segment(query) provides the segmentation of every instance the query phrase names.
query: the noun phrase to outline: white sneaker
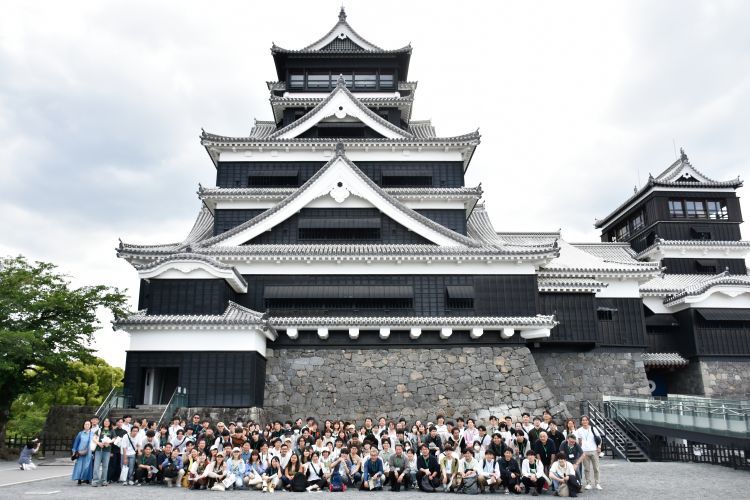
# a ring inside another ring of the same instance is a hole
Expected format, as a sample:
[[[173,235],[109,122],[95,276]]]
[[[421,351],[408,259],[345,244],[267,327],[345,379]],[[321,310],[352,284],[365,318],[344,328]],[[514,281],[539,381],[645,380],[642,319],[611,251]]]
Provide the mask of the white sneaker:
[[[597,490],[601,490],[603,489],[601,485],[600,484],[596,484],[596,486],[595,486]]]
[[[593,487],[589,484],[588,483],[585,487],[586,490],[591,490],[592,488]]]

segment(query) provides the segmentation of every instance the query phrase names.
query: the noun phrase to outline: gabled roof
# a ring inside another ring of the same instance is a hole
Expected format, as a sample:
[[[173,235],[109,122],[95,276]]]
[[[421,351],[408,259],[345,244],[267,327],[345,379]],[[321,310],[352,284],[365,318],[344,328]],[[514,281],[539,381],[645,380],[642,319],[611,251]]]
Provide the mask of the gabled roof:
[[[347,89],[344,78],[340,77],[335,88],[329,95],[302,117],[286,126],[271,133],[267,138],[274,139],[288,139],[295,138],[307,130],[323,120],[332,117],[342,120],[349,116],[355,118],[387,138],[395,139],[412,138],[413,134],[398,127],[379,116],[365,105]]]
[[[497,233],[482,202],[476,206],[467,222],[467,235],[486,244],[508,249],[512,248],[537,249],[544,249],[557,253],[556,241],[559,237],[559,233]],[[510,235],[523,235],[523,237],[517,238],[507,236]],[[543,235],[544,237],[537,238],[532,235]]]
[[[690,362],[677,353],[643,353],[642,356],[644,366],[649,367],[675,367],[686,366]]]
[[[273,44],[272,49],[272,53],[299,53],[330,52],[337,53],[360,52],[373,52],[377,53],[398,52],[411,52],[410,44],[398,50],[385,50],[367,40],[356,32],[347,21],[347,17],[343,5],[338,16],[338,20],[334,26],[324,35],[318,40],[299,50],[290,50],[284,49]]]
[[[418,138],[432,138],[436,137],[436,133],[435,129],[430,120],[413,120],[409,122],[409,130],[412,135]]]
[[[240,305],[230,300],[224,313],[219,315],[148,315],[146,310],[142,310],[125,318],[119,319],[113,322],[114,328],[128,331],[146,328],[162,327],[187,328],[208,328],[215,327],[232,328],[255,327],[263,331],[269,340],[276,340],[276,332],[269,323],[267,314],[258,312]]]
[[[680,158],[654,178],[650,173],[647,183],[607,216],[595,221],[595,228],[601,228],[622,214],[628,206],[654,189],[661,187],[671,188],[678,187],[682,189],[695,189],[730,188],[736,189],[744,185],[739,177],[726,181],[717,181],[708,177],[693,166],[682,148]]]
[[[373,107],[378,108],[382,107],[397,108],[401,110],[401,118],[407,122],[410,120],[414,99],[414,95],[407,96],[389,95],[381,97],[375,97],[367,96],[358,98],[362,104],[369,108]],[[303,107],[315,107],[323,101],[325,97],[308,96],[296,97],[278,96],[272,95],[269,99],[274,115],[274,119],[278,122],[282,121],[284,109],[292,107],[298,108]]]
[[[322,196],[329,195],[341,204],[350,194],[363,198],[389,217],[436,244],[446,246],[458,246],[479,247],[481,243],[451,230],[431,220],[409,208],[379,187],[345,156],[343,144],[339,144],[334,157],[297,190],[278,204],[246,222],[221,234],[205,240],[199,244],[202,248],[217,246],[234,246],[241,245],[290,217],[312,201]]]
[[[165,273],[177,271],[186,275],[196,271],[212,277],[226,280],[235,291],[241,293],[247,293],[248,283],[235,267],[222,263],[212,257],[192,252],[178,252],[145,264],[133,264],[139,272],[140,279],[147,279],[161,276]]]
[[[255,120],[255,124],[251,131],[249,136],[256,139],[264,139],[268,137],[276,131],[276,123],[272,121],[263,121]]]

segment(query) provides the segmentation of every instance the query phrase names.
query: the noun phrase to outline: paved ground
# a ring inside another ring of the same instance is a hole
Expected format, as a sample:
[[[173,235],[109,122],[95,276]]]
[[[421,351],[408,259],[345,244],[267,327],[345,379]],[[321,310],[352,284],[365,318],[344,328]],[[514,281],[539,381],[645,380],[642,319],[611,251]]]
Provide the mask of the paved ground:
[[[747,493],[750,489],[750,472],[737,471],[720,466],[674,463],[629,463],[618,460],[604,459],[601,468],[603,491],[587,491],[580,498],[605,499],[642,500],[656,498],[663,500],[734,498],[748,498]],[[130,499],[140,497],[152,500],[223,496],[240,497],[260,497],[265,495],[259,492],[237,491],[222,493],[206,491],[202,492],[189,491],[177,488],[168,489],[161,486],[127,487],[114,485],[105,488],[93,488],[89,486],[77,486],[69,478],[71,470],[70,460],[64,459],[55,461],[42,461],[36,471],[20,471],[10,462],[0,462],[0,499],[43,498],[74,499],[101,499],[106,496],[107,500]],[[341,496],[353,500],[360,500],[374,496],[393,497],[397,495],[404,500],[423,499],[456,498],[453,494],[429,494],[411,491],[396,494],[387,491],[375,493],[348,491]],[[275,496],[291,500],[312,494],[277,492]],[[328,497],[332,493],[319,493],[319,497]],[[549,493],[542,496],[552,498]],[[491,495],[501,498],[505,495]]]

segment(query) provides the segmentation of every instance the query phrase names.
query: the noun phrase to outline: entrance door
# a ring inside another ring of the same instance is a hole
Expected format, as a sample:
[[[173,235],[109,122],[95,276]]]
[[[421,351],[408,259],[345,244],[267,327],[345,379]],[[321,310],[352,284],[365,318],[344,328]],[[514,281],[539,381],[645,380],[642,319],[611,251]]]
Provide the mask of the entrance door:
[[[143,405],[154,405],[167,404],[178,385],[179,375],[179,368],[175,367],[161,367],[157,368],[148,368],[144,369],[144,379]]]

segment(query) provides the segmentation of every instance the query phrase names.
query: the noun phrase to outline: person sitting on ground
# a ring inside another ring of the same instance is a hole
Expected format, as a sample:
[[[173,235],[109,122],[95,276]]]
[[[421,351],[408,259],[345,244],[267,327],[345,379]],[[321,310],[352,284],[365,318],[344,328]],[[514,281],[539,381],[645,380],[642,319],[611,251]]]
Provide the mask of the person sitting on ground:
[[[478,473],[478,480],[480,491],[483,493],[488,486],[491,493],[494,491],[497,485],[501,483],[499,467],[493,452],[489,449],[485,451],[485,456],[480,465],[480,469]]]
[[[189,476],[188,480],[189,482],[189,488],[197,490],[202,489],[206,489],[208,481],[206,474],[206,470],[208,466],[208,460],[205,453],[199,452],[197,460],[192,464],[188,472]]]
[[[156,478],[158,470],[156,457],[153,453],[153,446],[150,444],[146,444],[143,449],[143,453],[137,458],[136,469],[134,475],[134,480],[137,486],[154,482]]]
[[[292,481],[295,475],[302,472],[302,465],[298,455],[293,453],[289,455],[289,460],[286,467],[284,468],[284,472],[281,478],[282,480],[283,486],[286,490],[291,491],[291,487]]]
[[[457,480],[458,486],[462,486],[466,479],[470,477],[477,477],[480,470],[480,465],[478,461],[475,457],[472,449],[466,448],[459,463]]]
[[[454,455],[453,448],[449,445],[445,445],[444,453],[439,460],[441,472],[441,483],[445,492],[454,491],[457,487],[459,483],[458,477],[459,471],[459,460]]]
[[[391,491],[399,492],[402,487],[406,490],[410,487],[410,479],[409,468],[406,457],[403,451],[403,443],[397,442],[395,446],[395,451],[389,460],[389,466],[388,479],[391,486]]]
[[[234,447],[231,451],[230,457],[226,460],[227,468],[227,473],[232,475],[234,478],[234,483],[230,485],[226,488],[240,489],[244,487],[245,481],[245,477],[247,470],[247,463],[241,458],[241,449],[238,447]]]
[[[338,479],[334,480],[334,476],[338,475],[341,479],[342,484],[351,487],[354,485],[354,481],[351,475],[351,469],[352,465],[349,459],[349,450],[346,448],[341,448],[336,459],[333,460],[330,465],[331,473],[330,471],[331,476],[329,480],[333,485],[334,481],[338,485]]]
[[[327,483],[323,470],[323,466],[320,460],[318,452],[313,452],[308,463],[305,464],[304,469],[307,479],[307,491],[316,491],[321,490],[326,487]]]
[[[207,488],[216,491],[226,491],[223,482],[226,477],[228,472],[225,456],[223,452],[218,452],[206,468],[205,473],[208,479]]]
[[[438,461],[434,455],[430,453],[430,447],[426,444],[422,444],[420,448],[420,454],[417,458],[416,469],[417,467],[417,474],[416,479],[419,489],[426,492],[435,492],[440,483],[440,469]]]
[[[253,489],[260,489],[262,486],[262,476],[265,471],[265,468],[260,459],[260,455],[259,451],[253,449],[250,454],[250,458],[246,461],[247,465],[245,471],[243,481],[246,487]],[[245,443],[245,446],[249,446],[249,443]]]
[[[499,462],[499,467],[502,484],[509,492],[520,493],[522,488],[520,479],[521,473],[518,463],[513,457],[513,453],[510,449],[506,449],[503,458]]]
[[[577,497],[581,485],[577,478],[575,470],[572,464],[567,462],[566,455],[562,452],[557,454],[557,459],[552,465],[550,469],[550,477],[554,484],[556,490],[560,496],[564,496]]]
[[[282,486],[283,469],[281,467],[279,458],[277,456],[273,456],[268,466],[264,471],[261,477],[262,481],[262,492],[269,492],[273,493],[275,489]]]
[[[370,458],[363,463],[362,482],[361,489],[366,490],[382,490],[382,484],[384,476],[383,460],[378,455],[378,451],[376,447],[371,447],[369,452]]]
[[[175,487],[181,484],[182,478],[185,472],[183,469],[183,462],[178,449],[173,447],[170,451],[170,455],[160,463],[160,470],[165,483],[169,487]]]
[[[417,482],[416,481],[418,471],[417,466],[417,454],[414,449],[409,448],[406,452],[406,459],[409,472],[410,480],[410,486],[415,487]]]
[[[40,449],[41,443],[38,439],[34,439],[27,442],[26,444],[21,450],[18,461],[21,470],[33,470],[37,467],[32,461],[33,455],[37,453]],[[106,476],[105,479],[106,482]]]
[[[527,494],[532,490],[532,496],[536,496],[542,493],[545,484],[550,484],[550,482],[546,475],[542,466],[537,459],[537,456],[533,450],[528,450],[526,458],[523,462],[521,469],[521,480]]]

